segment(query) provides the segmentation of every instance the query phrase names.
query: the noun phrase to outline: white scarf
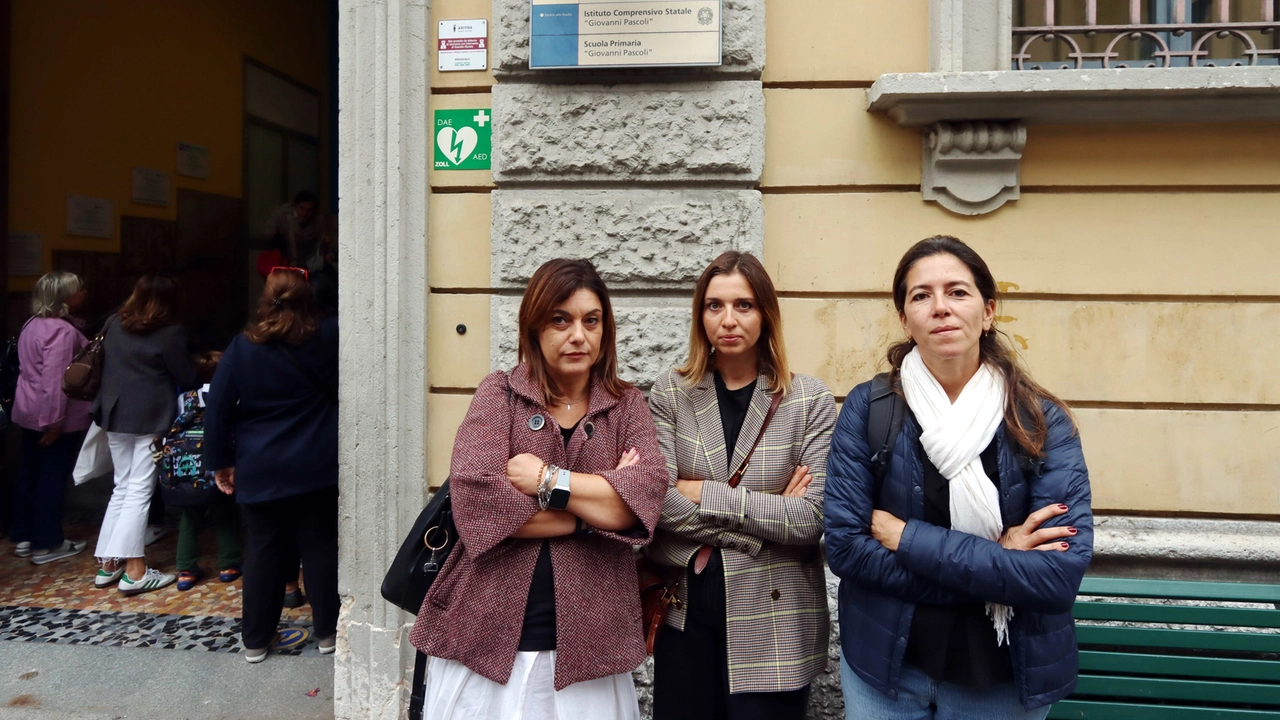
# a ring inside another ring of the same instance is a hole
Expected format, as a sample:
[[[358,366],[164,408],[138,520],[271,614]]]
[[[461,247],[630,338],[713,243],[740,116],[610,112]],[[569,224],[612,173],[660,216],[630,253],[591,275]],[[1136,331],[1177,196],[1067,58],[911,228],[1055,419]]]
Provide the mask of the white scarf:
[[[952,529],[995,541],[999,541],[1003,528],[997,487],[986,476],[979,454],[990,444],[1002,422],[1006,403],[1006,391],[1003,378],[983,364],[966,385],[954,404],[938,381],[924,364],[916,347],[903,360],[901,368],[902,386],[908,405],[922,428],[921,444],[931,462],[949,482],[951,523]],[[997,633],[998,646],[1008,642],[1008,624],[1014,612],[1011,607],[988,602],[986,608]]]

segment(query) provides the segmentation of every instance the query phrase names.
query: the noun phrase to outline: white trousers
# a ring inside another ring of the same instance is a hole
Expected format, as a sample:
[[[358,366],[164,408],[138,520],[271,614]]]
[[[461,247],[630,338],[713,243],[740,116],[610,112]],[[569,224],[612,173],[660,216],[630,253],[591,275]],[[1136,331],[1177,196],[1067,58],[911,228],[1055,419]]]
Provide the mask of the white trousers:
[[[475,673],[457,661],[432,657],[429,661],[426,680],[424,720],[639,720],[639,709],[632,675],[627,673],[576,683],[558,692],[554,689],[555,651],[518,652],[508,684],[501,685]]]
[[[157,469],[152,457],[151,445],[156,436],[107,432],[107,439],[114,470],[114,488],[102,523],[95,554],[101,562],[144,557],[144,538],[151,498],[155,485]]]

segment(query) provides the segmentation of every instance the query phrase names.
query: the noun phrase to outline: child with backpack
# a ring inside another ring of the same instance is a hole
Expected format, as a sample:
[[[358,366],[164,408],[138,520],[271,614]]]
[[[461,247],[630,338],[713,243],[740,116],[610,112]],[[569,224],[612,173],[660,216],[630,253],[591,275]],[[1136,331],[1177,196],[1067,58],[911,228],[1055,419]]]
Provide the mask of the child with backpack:
[[[158,442],[155,455],[159,470],[160,489],[166,504],[182,508],[177,545],[178,591],[189,591],[206,575],[199,565],[199,533],[207,512],[215,529],[218,548],[218,579],[224,583],[235,582],[241,575],[241,549],[239,535],[239,509],[233,496],[225,495],[216,489],[212,472],[203,466],[205,398],[222,352],[206,352],[196,357],[196,365],[204,384],[200,389],[187,392],[179,396],[179,415],[171,429]]]

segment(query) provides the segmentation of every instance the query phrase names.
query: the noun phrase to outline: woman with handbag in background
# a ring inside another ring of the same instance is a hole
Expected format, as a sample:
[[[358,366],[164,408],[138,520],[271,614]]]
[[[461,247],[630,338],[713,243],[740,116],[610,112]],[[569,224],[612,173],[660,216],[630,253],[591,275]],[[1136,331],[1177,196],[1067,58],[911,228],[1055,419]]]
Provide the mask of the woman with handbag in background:
[[[644,660],[638,584],[632,547],[650,542],[666,487],[664,466],[643,394],[617,377],[616,327],[607,289],[590,262],[560,259],[547,262],[532,275],[519,310],[518,365],[510,372],[494,372],[480,384],[454,442],[450,479],[453,518],[460,537],[424,601],[409,639],[429,659],[425,717],[431,720],[579,720],[637,720],[639,711],[631,672]]]
[[[102,331],[101,385],[92,408],[94,420],[105,431],[114,469],[115,486],[104,517],[95,553],[102,566],[95,578],[95,587],[104,588],[114,584],[122,594],[131,595],[157,590],[176,582],[176,576],[147,567],[144,549],[148,512],[156,483],[156,466],[152,457],[152,443],[169,429],[176,415],[174,394],[200,386],[198,374],[187,347],[187,334],[177,320],[178,286],[176,279],[161,275],[145,275],[137,281],[131,294],[115,316],[109,317]]]
[[[822,506],[827,452],[836,414],[832,394],[819,379],[789,373],[777,295],[767,272],[755,256],[734,251],[721,254],[704,272],[696,285],[688,361],[655,382],[650,402],[670,481],[659,527],[646,555],[678,579],[678,602],[670,609],[654,649],[654,720],[780,720],[805,718],[810,682],[827,667],[829,623],[824,571],[819,547],[823,526]]]
[[[243,508],[247,529],[243,571],[242,633],[246,661],[253,663],[264,661],[277,634],[287,581],[296,580],[300,556],[313,614],[313,628],[321,654],[335,652],[338,615],[338,319],[320,317],[304,268],[277,267],[269,272],[254,322],[231,342],[219,363],[206,399],[204,464],[214,472],[219,489],[236,498]]]
[[[32,293],[32,319],[23,327],[18,342],[20,367],[12,414],[13,422],[22,429],[23,463],[15,488],[11,535],[17,557],[30,557],[33,564],[41,564],[78,554],[86,548],[87,542],[64,538],[62,524],[62,505],[65,482],[75,463],[81,439],[90,422],[90,403],[69,399],[62,390],[63,373],[77,352],[88,343],[72,315],[80,308],[87,294],[79,277],[70,272],[51,272],[38,279]]]

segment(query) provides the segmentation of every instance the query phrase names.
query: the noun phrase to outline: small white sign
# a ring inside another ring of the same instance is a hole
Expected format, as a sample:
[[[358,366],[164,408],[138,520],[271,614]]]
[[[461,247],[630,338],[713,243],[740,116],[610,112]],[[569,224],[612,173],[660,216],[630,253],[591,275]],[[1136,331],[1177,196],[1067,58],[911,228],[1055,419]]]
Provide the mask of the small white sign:
[[[72,195],[68,196],[67,209],[67,234],[72,235],[105,238],[112,237],[114,221],[112,202],[106,199]]]
[[[43,262],[41,238],[40,234],[31,232],[9,232],[7,271],[10,276],[37,276],[42,274]]]
[[[206,180],[210,178],[210,166],[209,151],[208,147],[182,142],[177,142],[177,154],[176,173],[181,176],[191,177]]]
[[[442,72],[478,70],[486,70],[488,44],[487,29],[488,21],[484,19],[470,19],[466,20],[439,20],[438,43],[438,70]]]
[[[135,203],[167,207],[170,203],[169,198],[169,173],[153,169],[137,167],[133,169],[132,199]]]

